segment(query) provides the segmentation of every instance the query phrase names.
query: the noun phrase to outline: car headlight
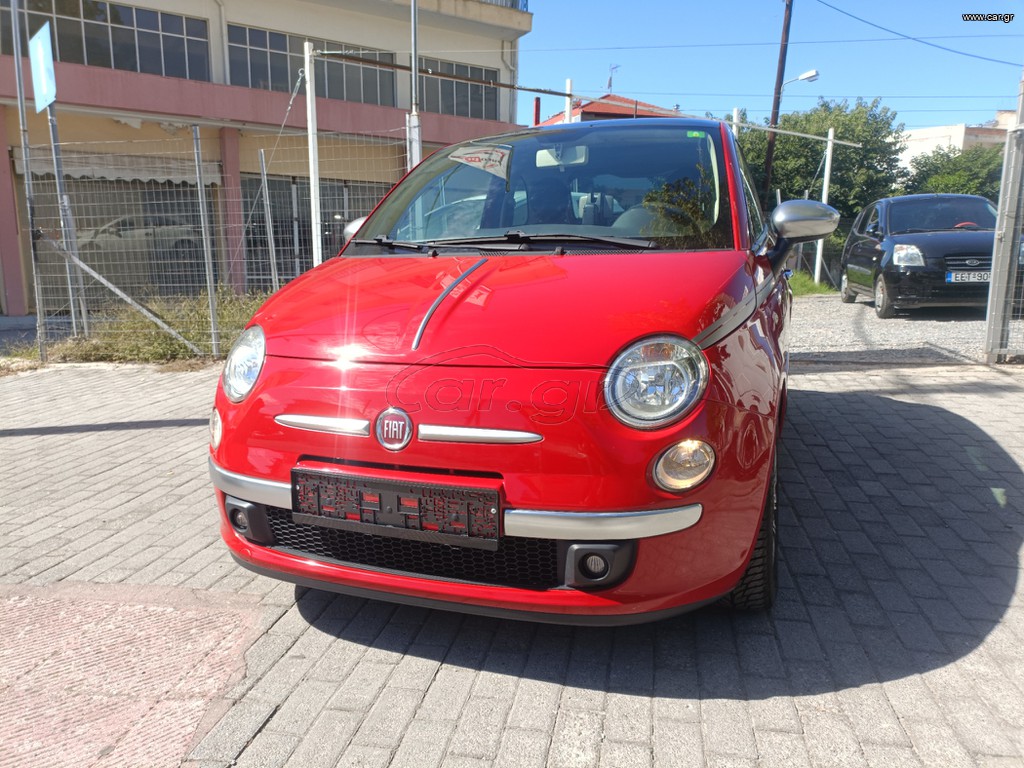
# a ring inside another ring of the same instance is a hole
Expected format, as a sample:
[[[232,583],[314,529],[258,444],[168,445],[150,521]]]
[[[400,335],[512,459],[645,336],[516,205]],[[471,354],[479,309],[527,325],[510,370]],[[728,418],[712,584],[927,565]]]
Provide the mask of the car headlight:
[[[249,394],[258,379],[265,357],[265,334],[259,326],[252,326],[242,333],[228,355],[222,376],[222,386],[227,397],[233,402],[240,402]]]
[[[706,388],[709,375],[707,361],[699,348],[688,340],[673,336],[659,336],[640,341],[625,350],[612,362],[604,382],[604,394],[611,413],[624,424],[640,429],[652,429],[661,427],[681,417],[697,403]]]
[[[898,266],[925,266],[923,253],[917,246],[909,244],[898,244],[894,246],[893,257],[893,263]]]

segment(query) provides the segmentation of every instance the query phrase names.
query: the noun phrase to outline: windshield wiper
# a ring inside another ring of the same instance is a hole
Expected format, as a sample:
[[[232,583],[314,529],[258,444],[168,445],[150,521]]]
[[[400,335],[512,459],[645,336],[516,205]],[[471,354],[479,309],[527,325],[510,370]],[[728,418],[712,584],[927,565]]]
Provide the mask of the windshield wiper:
[[[502,235],[438,240],[432,242],[436,245],[457,245],[509,243],[518,244],[561,242],[595,243],[608,245],[626,249],[652,249],[658,247],[656,242],[644,239],[590,235],[555,233],[528,234],[518,230],[511,230]]]
[[[457,249],[493,251],[525,250],[522,246],[511,248],[504,239],[484,242],[479,242],[475,239],[460,240],[404,241],[397,241],[384,236],[380,235],[371,239],[355,239],[350,242],[356,245],[375,245],[392,250],[408,250],[422,253],[427,252],[435,256],[438,248],[445,250]],[[496,244],[488,246],[491,241]],[[495,243],[505,243],[499,246]]]
[[[422,252],[430,246],[424,243],[408,241],[399,241],[393,240],[383,235],[379,235],[371,239],[355,239],[350,242],[356,245],[376,245],[387,248],[391,250],[409,250],[417,252]]]

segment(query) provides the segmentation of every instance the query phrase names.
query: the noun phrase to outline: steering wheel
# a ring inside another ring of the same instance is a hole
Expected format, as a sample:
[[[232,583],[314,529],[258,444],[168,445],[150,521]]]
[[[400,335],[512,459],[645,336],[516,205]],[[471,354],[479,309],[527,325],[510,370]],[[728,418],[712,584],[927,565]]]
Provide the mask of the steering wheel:
[[[953,228],[959,228],[971,226],[978,227],[977,223],[970,221],[965,221],[956,224]]]

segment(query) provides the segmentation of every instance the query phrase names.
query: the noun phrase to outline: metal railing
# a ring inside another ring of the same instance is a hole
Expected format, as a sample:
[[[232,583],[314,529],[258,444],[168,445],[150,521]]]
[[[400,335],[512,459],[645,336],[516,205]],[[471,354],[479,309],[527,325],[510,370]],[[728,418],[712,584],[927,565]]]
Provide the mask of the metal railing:
[[[482,2],[489,4],[508,8],[524,12],[528,12],[528,0],[479,0]]]

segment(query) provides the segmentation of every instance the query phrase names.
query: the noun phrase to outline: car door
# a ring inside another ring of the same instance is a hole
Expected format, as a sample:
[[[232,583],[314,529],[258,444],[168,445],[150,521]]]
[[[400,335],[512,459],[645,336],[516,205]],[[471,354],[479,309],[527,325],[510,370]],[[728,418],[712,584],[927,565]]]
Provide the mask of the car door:
[[[873,290],[873,279],[883,252],[881,245],[882,235],[882,205],[875,203],[863,212],[856,223],[848,245],[846,257],[846,269],[849,282],[865,290]]]

